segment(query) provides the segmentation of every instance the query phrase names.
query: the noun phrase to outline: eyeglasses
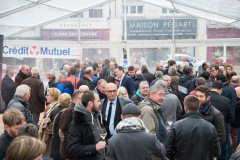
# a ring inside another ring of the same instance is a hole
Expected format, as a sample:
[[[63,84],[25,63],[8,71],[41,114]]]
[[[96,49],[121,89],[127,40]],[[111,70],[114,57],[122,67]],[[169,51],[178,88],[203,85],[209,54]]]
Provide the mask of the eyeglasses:
[[[112,93],[116,93],[118,91],[116,90],[110,90],[105,92]]]
[[[215,72],[215,70],[211,70],[211,72]]]

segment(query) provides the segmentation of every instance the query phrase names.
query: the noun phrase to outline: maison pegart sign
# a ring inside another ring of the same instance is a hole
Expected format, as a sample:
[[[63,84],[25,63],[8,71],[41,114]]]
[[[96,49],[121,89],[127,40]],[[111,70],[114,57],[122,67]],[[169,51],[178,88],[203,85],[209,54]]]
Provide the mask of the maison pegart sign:
[[[175,19],[175,20],[174,24],[172,19],[146,19],[144,20],[127,20],[127,34],[130,35],[172,35],[173,29],[173,25],[175,28],[175,35],[195,35],[197,32],[197,19]]]

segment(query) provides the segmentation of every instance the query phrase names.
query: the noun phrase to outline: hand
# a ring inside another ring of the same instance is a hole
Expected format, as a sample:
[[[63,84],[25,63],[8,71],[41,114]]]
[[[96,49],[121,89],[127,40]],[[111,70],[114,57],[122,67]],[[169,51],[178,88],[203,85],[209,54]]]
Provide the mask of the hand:
[[[106,146],[106,142],[104,141],[99,141],[96,145],[96,150],[98,151],[105,148]]]
[[[169,126],[167,129],[168,134],[170,132],[171,128]]]

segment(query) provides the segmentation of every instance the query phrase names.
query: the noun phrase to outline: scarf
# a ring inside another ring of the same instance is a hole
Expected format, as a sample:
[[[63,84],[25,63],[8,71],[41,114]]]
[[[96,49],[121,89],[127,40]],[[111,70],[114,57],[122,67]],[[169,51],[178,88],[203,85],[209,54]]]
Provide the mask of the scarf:
[[[50,114],[53,110],[59,103],[58,102],[53,105],[49,104],[50,106],[50,107],[47,112],[46,117],[49,117]]]
[[[140,130],[145,132],[149,132],[145,126],[142,120],[138,118],[134,117],[130,117],[132,118],[128,118],[124,119],[118,123],[118,124],[115,129],[114,136],[117,132],[118,133],[123,130]]]
[[[204,105],[203,107],[199,109],[199,112],[202,114],[207,110],[209,106],[210,100],[207,100],[209,101],[205,104]]]
[[[24,79],[28,78],[32,75],[26,75],[20,70],[19,69],[19,73],[16,75],[22,77]]]

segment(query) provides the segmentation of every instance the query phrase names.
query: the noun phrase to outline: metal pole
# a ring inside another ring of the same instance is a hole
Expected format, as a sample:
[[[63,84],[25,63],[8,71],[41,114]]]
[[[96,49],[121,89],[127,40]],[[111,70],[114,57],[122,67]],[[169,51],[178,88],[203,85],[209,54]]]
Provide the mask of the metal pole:
[[[223,62],[226,63],[226,43],[224,43],[224,47],[223,58]]]
[[[172,31],[172,53],[171,51],[172,55],[172,58],[174,61],[175,57],[175,9],[173,12],[173,18]]]
[[[81,41],[81,37],[80,32],[81,34],[80,29],[80,13],[78,13],[78,41],[79,43]]]
[[[128,40],[127,39],[127,12],[126,8],[127,8],[126,4],[126,0],[124,0],[124,12],[125,10],[124,15],[124,41]]]

